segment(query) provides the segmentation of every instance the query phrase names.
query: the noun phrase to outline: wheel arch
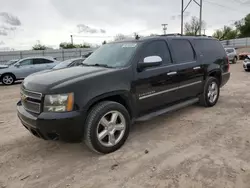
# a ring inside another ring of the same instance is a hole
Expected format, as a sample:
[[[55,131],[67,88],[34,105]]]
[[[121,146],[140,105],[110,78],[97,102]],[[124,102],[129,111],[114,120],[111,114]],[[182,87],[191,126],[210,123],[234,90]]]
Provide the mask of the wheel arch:
[[[16,81],[16,77],[14,73],[10,72],[6,72],[2,74],[1,75],[0,80],[2,80],[3,76],[8,74],[13,75],[13,76]]]
[[[208,73],[208,76],[217,78],[219,82],[219,85],[221,85],[222,79],[222,74],[221,70],[217,69],[219,70],[215,69],[217,70],[213,70]]]
[[[133,99],[131,95],[128,91],[113,91],[115,92],[111,92],[100,95],[95,97],[88,102],[85,106],[87,114],[88,114],[92,107],[99,103],[103,101],[113,101],[121,104],[127,109],[131,119],[134,117],[135,109],[134,111],[133,104]]]

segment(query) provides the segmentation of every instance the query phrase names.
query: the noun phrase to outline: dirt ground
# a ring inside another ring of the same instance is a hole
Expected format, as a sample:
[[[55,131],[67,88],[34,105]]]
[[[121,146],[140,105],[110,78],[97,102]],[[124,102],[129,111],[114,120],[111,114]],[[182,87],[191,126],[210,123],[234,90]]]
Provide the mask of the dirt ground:
[[[19,98],[19,84],[8,87],[0,85],[0,187],[9,188],[43,188],[47,187],[78,188],[82,187],[105,188],[155,188],[165,187],[173,188],[250,188],[250,88],[250,73],[245,72],[242,67],[242,62],[231,66],[231,79],[221,91],[221,95],[218,104],[212,108],[205,108],[195,105],[164,116],[159,117],[145,123],[135,124],[125,145],[117,152],[107,155],[98,155],[91,152],[82,144],[72,144],[40,140],[29,133],[20,123],[16,115],[15,105]]]

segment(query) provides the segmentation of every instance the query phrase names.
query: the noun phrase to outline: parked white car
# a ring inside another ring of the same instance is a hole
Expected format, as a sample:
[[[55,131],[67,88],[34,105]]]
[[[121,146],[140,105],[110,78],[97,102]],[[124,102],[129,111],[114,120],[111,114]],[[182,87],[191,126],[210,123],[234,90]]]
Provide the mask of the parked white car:
[[[243,67],[245,71],[249,72],[250,70],[250,55],[247,55],[246,59],[243,61]]]
[[[5,85],[9,85],[13,84],[16,80],[22,80],[29,75],[40,71],[50,69],[59,63],[52,57],[28,57],[30,58],[25,58],[17,61],[16,63],[8,65],[8,64],[0,66],[0,82],[1,82]]]

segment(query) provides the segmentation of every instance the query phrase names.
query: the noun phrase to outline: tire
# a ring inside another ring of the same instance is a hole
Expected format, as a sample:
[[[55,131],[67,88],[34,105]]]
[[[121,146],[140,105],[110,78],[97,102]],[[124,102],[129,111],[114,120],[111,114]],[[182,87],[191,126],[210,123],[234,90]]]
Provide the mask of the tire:
[[[243,69],[247,72],[250,72],[250,69]]]
[[[237,57],[234,57],[233,62],[233,64],[236,64],[237,62]]]
[[[119,149],[125,142],[129,134],[131,121],[130,122],[130,117],[128,112],[124,106],[118,103],[110,101],[104,101],[94,106],[89,113],[87,117],[85,126],[84,131],[84,142],[89,148],[91,150],[98,153],[107,154],[115,151]],[[112,121],[111,117],[117,116],[116,121]],[[119,125],[121,130],[117,130]],[[122,127],[125,126],[122,131]]]
[[[214,77],[208,77],[205,82],[204,87],[203,94],[201,94],[200,99],[200,104],[205,107],[210,107],[214,106],[217,102],[219,98],[220,92],[220,88],[218,79]],[[209,98],[209,93],[210,91],[210,96],[212,95],[210,90],[212,86],[212,84],[215,84],[215,88],[216,87],[213,94],[214,96],[213,100],[209,100],[213,97]],[[216,91],[217,89],[217,93]]]
[[[15,82],[15,78],[13,74],[4,74],[1,78],[1,82],[5,85],[11,85]]]

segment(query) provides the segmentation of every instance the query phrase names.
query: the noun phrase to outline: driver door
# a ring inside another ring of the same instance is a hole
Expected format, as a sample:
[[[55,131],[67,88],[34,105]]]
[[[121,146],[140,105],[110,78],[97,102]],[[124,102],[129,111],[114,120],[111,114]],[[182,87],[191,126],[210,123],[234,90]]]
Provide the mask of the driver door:
[[[34,72],[34,68],[33,59],[26,59],[24,60],[23,60],[19,62],[19,66],[16,66],[16,69],[15,74],[18,79],[22,79],[26,77]]]
[[[178,88],[178,79],[176,67],[173,63],[167,43],[165,40],[159,40],[155,41],[148,43],[143,46],[139,62],[143,62],[144,57],[154,56],[158,56],[162,58],[162,62],[160,66],[145,68],[144,70],[140,71],[137,70],[136,77],[135,86],[136,94],[137,98],[138,110],[140,114],[161,106],[168,104],[176,100],[176,91]]]

